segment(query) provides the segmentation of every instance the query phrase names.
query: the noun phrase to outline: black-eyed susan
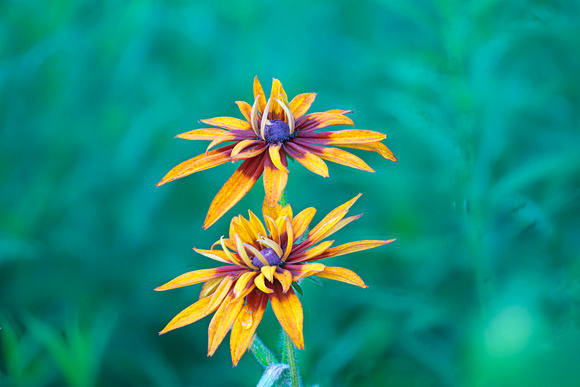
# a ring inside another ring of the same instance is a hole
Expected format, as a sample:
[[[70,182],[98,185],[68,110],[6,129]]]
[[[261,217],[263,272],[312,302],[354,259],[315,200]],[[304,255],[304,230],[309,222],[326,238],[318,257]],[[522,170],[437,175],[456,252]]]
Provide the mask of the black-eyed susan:
[[[387,135],[375,131],[355,129],[347,130],[318,132],[315,130],[336,125],[354,125],[353,121],[344,114],[352,112],[348,110],[331,110],[323,112],[306,114],[315,98],[317,93],[305,93],[297,95],[289,103],[286,94],[279,80],[274,79],[268,100],[257,77],[253,80],[254,101],[252,105],[242,101],[236,102],[245,120],[229,117],[218,117],[200,121],[217,128],[196,129],[176,136],[190,140],[207,140],[211,141],[205,153],[183,162],[171,169],[158,184],[159,186],[176,179],[232,161],[240,160],[244,161],[217,194],[211,204],[204,223],[204,228],[209,227],[242,198],[262,175],[267,200],[270,207],[274,207],[281,197],[288,179],[288,172],[287,156],[292,157],[309,170],[324,177],[329,176],[326,160],[367,171],[374,172],[362,159],[348,152],[332,146],[337,146],[377,152],[384,158],[396,161],[394,154],[381,142]],[[209,149],[226,142],[234,142],[214,150]]]
[[[366,288],[365,282],[356,274],[346,268],[326,266],[318,261],[322,259],[334,257],[384,245],[395,240],[362,240],[331,247],[334,241],[322,241],[363,214],[344,218],[349,209],[361,194],[333,210],[308,232],[308,227],[316,212],[314,208],[307,208],[294,216],[290,204],[283,207],[279,204],[271,208],[265,199],[263,206],[264,224],[250,211],[248,220],[241,216],[232,218],[228,239],[222,238],[208,250],[194,249],[198,253],[228,265],[188,272],[157,288],[158,292],[204,282],[199,300],[175,316],[160,333],[164,333],[192,323],[214,312],[208,331],[208,356],[213,355],[231,327],[230,346],[233,364],[236,365],[250,344],[269,301],[280,324],[299,349],[304,349],[302,306],[292,287],[293,283],[311,275],[344,282]],[[222,250],[212,248],[218,245]]]

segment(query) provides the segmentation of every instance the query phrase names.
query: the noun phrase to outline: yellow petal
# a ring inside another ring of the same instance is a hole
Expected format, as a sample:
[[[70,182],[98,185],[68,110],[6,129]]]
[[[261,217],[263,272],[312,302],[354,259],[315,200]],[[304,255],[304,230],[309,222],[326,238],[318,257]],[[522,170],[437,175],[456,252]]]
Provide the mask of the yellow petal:
[[[194,248],[192,249],[199,254],[211,259],[225,263],[233,263],[235,262],[230,260],[225,252],[217,250],[205,250]]]
[[[308,261],[314,258],[320,259],[321,258],[316,258],[324,252],[332,245],[334,241],[325,241],[309,249],[304,252],[297,254],[293,254],[289,260],[288,258],[288,263],[295,263],[299,262]]]
[[[259,291],[253,291],[248,295],[246,304],[238,314],[231,331],[230,346],[233,364],[236,366],[240,359],[251,343],[256,330],[261,321],[268,302],[268,297],[263,293]]]
[[[210,280],[207,281],[203,284],[201,292],[199,297],[200,299],[208,296],[214,293],[216,289],[221,282],[225,278],[221,277],[223,278],[217,278]]]
[[[215,118],[199,120],[206,124],[232,130],[252,130],[250,123],[237,118],[229,117],[217,117]]]
[[[210,303],[207,308],[210,309],[215,310],[221,303],[230,290],[236,277],[237,276],[227,276],[220,284],[216,290],[211,297]]]
[[[270,239],[266,238],[261,238],[257,240],[261,245],[267,248],[271,248],[275,251],[278,256],[278,257],[282,257],[284,253],[280,246],[277,243]]]
[[[322,159],[306,149],[290,141],[285,144],[285,150],[288,155],[292,157],[296,160],[306,168],[312,172],[324,177],[329,177],[328,168]]]
[[[384,245],[392,242],[396,240],[394,239],[384,241],[380,240],[365,240],[347,243],[342,245],[331,248],[319,255],[316,259],[321,259],[338,256],[369,249]]]
[[[254,255],[263,265],[268,266],[269,266],[269,264],[267,260],[262,254],[259,250],[250,245],[245,243],[244,246],[250,250],[250,252],[254,254]]]
[[[295,96],[290,103],[290,109],[295,119],[297,120],[303,116],[310,108],[315,99],[317,93],[304,93]]]
[[[325,233],[333,228],[344,216],[352,206],[358,199],[362,194],[360,194],[355,197],[342,205],[334,209],[321,220],[308,234],[309,239],[322,239],[321,235],[328,235]]]
[[[294,236],[293,229],[291,223],[288,218],[283,218],[287,221],[286,222],[287,243],[284,255],[282,258],[283,263],[288,257],[289,256],[293,246],[294,240]]]
[[[282,196],[288,180],[288,174],[287,169],[283,170],[275,166],[270,154],[265,157],[263,180],[266,200],[268,201],[268,205],[274,207],[278,203]],[[282,160],[278,159],[282,166],[287,165],[286,156],[282,149],[284,156]]]
[[[381,155],[383,158],[397,162],[397,159],[387,146],[380,142],[371,142],[373,143],[357,144],[343,144],[339,146],[344,147],[369,151],[373,151]]]
[[[257,288],[261,291],[265,293],[272,293],[273,291],[272,289],[268,288],[265,284],[265,277],[263,273],[260,273],[259,275],[255,277],[254,282]]]
[[[316,273],[315,275],[319,277],[326,278],[347,283],[355,285],[363,288],[367,288],[368,286],[364,284],[363,280],[355,273],[348,269],[343,268],[339,267],[330,267],[326,266],[323,272]]]
[[[252,108],[247,102],[241,101],[236,101],[236,103],[238,106],[242,114],[247,121],[250,122],[251,114],[251,108]]]
[[[296,215],[292,220],[292,227],[294,231],[296,239],[300,238],[308,228],[317,210],[313,207],[309,207]]]
[[[319,132],[303,132],[300,134],[300,138],[314,144],[328,145],[333,144],[339,145],[340,144],[354,144],[371,143],[384,140],[387,136],[382,133],[374,131],[357,129],[349,129],[347,130]]]
[[[182,311],[171,320],[164,328],[159,334],[163,334],[169,331],[188,325],[197,321],[204,317],[213,312],[207,309],[207,305],[209,304],[211,297],[206,297],[198,301]]]
[[[254,158],[245,160],[220,190],[212,202],[204,223],[204,230],[212,225],[242,198],[250,190],[261,175],[264,167],[264,157],[261,155]]]
[[[258,274],[258,272],[254,271],[250,271],[252,272],[247,272],[241,275],[236,282],[234,286],[233,293],[234,298],[238,298],[247,287],[248,283],[253,282],[253,280]]]
[[[292,280],[297,281],[303,278],[308,277],[313,275],[317,275],[325,269],[325,265],[318,263],[309,263],[305,264],[288,264],[283,267],[292,274]]]
[[[274,273],[274,277],[279,281],[282,286],[284,294],[285,293],[286,293],[290,287],[293,281],[292,278],[292,274],[287,270],[278,267]]]
[[[289,288],[285,294],[279,283],[274,283],[274,291],[268,295],[274,312],[278,320],[283,328],[288,334],[298,349],[304,349],[303,328],[303,313],[301,304],[293,289]]]
[[[277,266],[262,266],[261,269],[261,273],[264,274],[264,275],[269,282],[273,282],[274,278],[274,274],[276,270]]]
[[[258,98],[258,103],[259,111],[264,113],[264,109],[266,104],[266,100],[264,91],[256,75],[253,85],[254,99]]]
[[[270,215],[264,215],[264,219],[267,227],[270,233],[270,239],[274,241],[275,243],[279,245],[280,243],[280,232],[277,225],[276,221],[269,216]]]
[[[191,285],[207,281],[216,278],[224,277],[228,275],[236,275],[246,271],[246,269],[236,266],[226,266],[222,267],[192,271],[181,275],[163,285],[156,288],[155,291],[162,291]]]
[[[237,317],[244,304],[244,298],[234,299],[233,297],[233,293],[230,293],[223,302],[211,320],[208,330],[208,356],[212,356],[215,352]]]
[[[242,242],[238,234],[235,235],[236,241],[238,254],[246,265],[248,267],[254,270],[258,270],[258,267],[253,264],[249,258]]]

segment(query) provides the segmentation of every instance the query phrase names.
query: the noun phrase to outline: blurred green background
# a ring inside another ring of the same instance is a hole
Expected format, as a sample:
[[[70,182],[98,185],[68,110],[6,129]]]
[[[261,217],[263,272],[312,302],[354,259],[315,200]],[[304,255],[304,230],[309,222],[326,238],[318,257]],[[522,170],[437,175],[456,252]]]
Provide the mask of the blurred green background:
[[[398,239],[394,244],[324,262],[353,269],[371,286],[365,290],[336,282],[304,283],[305,349],[298,354],[305,385],[340,386],[580,386],[580,114],[580,2],[574,0],[458,1],[195,1],[62,1],[2,0],[0,4],[0,386],[253,386],[262,372],[249,353],[235,369],[231,367],[228,336],[213,358],[206,357],[208,319],[159,337],[157,333],[174,315],[197,299],[200,285],[158,294],[152,289],[183,272],[215,265],[192,251],[191,247],[207,248],[227,231],[231,216],[260,208],[264,192],[261,183],[207,232],[201,228],[210,201],[238,165],[227,164],[158,188],[154,186],[172,166],[205,150],[206,143],[173,139],[176,134],[201,127],[197,120],[222,115],[241,117],[234,100],[252,101],[252,79],[257,74],[268,91],[272,77],[280,78],[290,97],[303,92],[319,93],[312,110],[352,109],[356,127],[387,132],[386,143],[399,159],[398,165],[366,152],[355,152],[376,169],[375,175],[332,164],[326,180],[292,164],[287,196],[295,209],[317,206],[317,219],[362,191],[364,195],[351,211],[366,215],[336,235],[337,244],[360,239]],[[275,348],[279,330],[270,308],[258,331],[266,344]]]

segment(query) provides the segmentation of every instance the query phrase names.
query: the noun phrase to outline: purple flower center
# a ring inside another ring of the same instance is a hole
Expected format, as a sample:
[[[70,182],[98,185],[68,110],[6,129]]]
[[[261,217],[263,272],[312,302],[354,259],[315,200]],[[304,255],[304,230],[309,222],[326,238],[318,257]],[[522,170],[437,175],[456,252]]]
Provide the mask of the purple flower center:
[[[292,138],[294,134],[291,135],[289,126],[285,121],[274,119],[269,121],[265,126],[264,135],[264,140],[269,143],[273,143],[277,142],[279,143],[284,142]]]
[[[272,248],[267,248],[260,251],[260,252],[264,257],[270,266],[276,266],[281,263],[281,259]],[[259,257],[253,257],[252,259],[252,263],[259,268],[266,266],[257,258]]]

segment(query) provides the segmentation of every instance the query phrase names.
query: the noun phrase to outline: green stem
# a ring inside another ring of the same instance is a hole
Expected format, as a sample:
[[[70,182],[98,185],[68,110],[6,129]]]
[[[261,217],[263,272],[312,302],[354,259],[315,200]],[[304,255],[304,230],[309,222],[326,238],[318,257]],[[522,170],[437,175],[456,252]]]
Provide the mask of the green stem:
[[[260,365],[265,368],[273,364],[277,364],[279,362],[273,352],[268,349],[265,345],[259,338],[257,335],[255,335],[250,346],[250,350]]]
[[[300,387],[300,378],[297,363],[296,361],[295,348],[294,344],[288,335],[283,329],[283,338],[285,350],[285,357],[287,361],[289,366],[289,370],[291,381],[291,387]]]

